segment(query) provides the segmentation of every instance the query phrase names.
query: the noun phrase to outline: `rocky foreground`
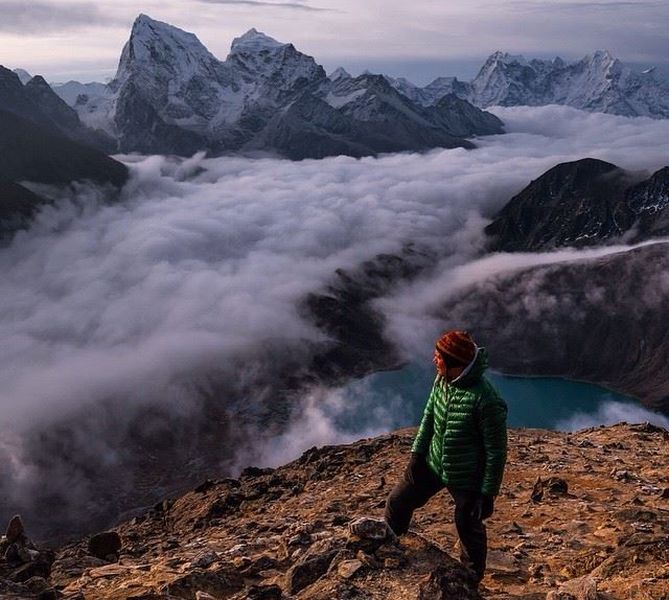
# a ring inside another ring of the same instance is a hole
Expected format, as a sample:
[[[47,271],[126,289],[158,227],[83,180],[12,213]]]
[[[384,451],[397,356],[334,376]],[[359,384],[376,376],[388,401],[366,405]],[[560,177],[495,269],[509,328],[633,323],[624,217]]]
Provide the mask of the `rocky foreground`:
[[[5,556],[0,561],[0,597],[8,599],[133,600],[212,599],[423,599],[624,600],[669,599],[669,431],[646,424],[589,428],[574,434],[528,429],[510,431],[510,452],[504,484],[493,516],[488,522],[490,552],[488,574],[477,591],[468,572],[451,557],[458,556],[450,497],[444,491],[415,515],[412,530],[397,543],[377,536],[372,523],[362,539],[349,533],[349,523],[362,516],[381,517],[385,498],[406,464],[414,429],[408,429],[347,445],[309,449],[296,461],[277,469],[247,468],[239,478],[205,482],[179,498],[168,499],[112,530],[53,550],[31,545],[19,519],[14,519],[0,545]]]

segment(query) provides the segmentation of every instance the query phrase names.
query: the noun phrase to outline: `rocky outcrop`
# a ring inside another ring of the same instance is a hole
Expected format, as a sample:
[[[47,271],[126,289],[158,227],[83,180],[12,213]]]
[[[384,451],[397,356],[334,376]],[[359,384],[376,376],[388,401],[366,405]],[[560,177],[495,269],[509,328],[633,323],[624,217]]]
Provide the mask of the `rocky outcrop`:
[[[7,111],[31,122],[48,132],[105,152],[113,151],[114,145],[111,139],[101,132],[90,129],[82,124],[76,111],[58,96],[41,76],[32,77],[24,84],[16,73],[0,66],[0,111]]]
[[[128,179],[128,170],[126,166],[99,151],[66,138],[54,132],[52,128],[38,125],[11,112],[0,110],[0,238],[8,238],[19,229],[27,227],[40,207],[49,202],[49,199],[26,188],[22,182],[28,182],[64,186],[76,181],[87,181],[119,189]]]
[[[488,524],[489,552],[487,574],[479,590],[471,579],[471,573],[451,557],[458,554],[452,502],[447,492],[440,493],[416,513],[409,533],[398,540],[361,525],[361,518],[381,518],[385,499],[406,465],[414,430],[405,430],[344,446],[312,448],[295,461],[277,469],[247,469],[236,479],[208,480],[182,496],[165,501],[114,528],[122,543],[119,560],[91,557],[87,540],[72,542],[55,550],[55,559],[46,577],[22,583],[13,582],[5,560],[0,560],[0,590],[19,590],[25,599],[48,598],[37,594],[55,588],[64,599],[90,597],[99,600],[255,599],[276,600],[382,599],[395,598],[490,600],[569,598],[620,600],[642,596],[659,600],[669,593],[666,569],[669,553],[666,457],[669,432],[653,426],[620,424],[571,434],[538,430],[511,430],[505,481]],[[541,498],[530,500],[538,480],[549,481]]]
[[[613,164],[590,158],[557,165],[532,182],[505,205],[485,231],[491,238],[490,249],[494,251],[533,251],[548,250],[563,246],[579,247],[597,245],[624,238],[628,242],[636,242],[669,234],[669,166],[659,170],[646,180],[638,181],[639,176],[628,173]]]
[[[100,152],[72,141],[42,128],[30,121],[17,116],[12,113],[0,110],[0,183],[27,181],[49,184],[61,185],[76,181],[86,180],[101,184],[107,183],[119,187],[124,184],[128,176],[128,168]]]

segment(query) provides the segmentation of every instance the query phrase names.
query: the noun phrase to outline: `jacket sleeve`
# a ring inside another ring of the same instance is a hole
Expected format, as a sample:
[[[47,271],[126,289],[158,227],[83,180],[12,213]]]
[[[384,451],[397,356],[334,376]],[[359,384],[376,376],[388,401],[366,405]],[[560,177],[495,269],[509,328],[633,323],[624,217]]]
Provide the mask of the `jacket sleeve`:
[[[485,461],[481,491],[483,495],[496,496],[499,492],[502,481],[507,454],[507,427],[506,423],[507,413],[507,404],[493,390],[491,394],[482,399],[480,406],[480,419],[484,448]]]
[[[425,408],[423,416],[417,433],[413,443],[411,451],[423,456],[427,456],[432,438],[434,429],[434,386],[437,385],[436,379]]]

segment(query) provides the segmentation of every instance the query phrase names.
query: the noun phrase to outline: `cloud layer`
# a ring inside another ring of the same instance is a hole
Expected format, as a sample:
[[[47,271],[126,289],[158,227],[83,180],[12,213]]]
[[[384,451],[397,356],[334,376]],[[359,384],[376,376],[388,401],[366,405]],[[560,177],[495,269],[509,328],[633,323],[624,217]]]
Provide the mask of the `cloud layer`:
[[[64,32],[97,25],[109,25],[120,22],[115,18],[104,14],[96,3],[90,2],[59,2],[55,0],[49,1],[27,2],[20,0],[0,0],[0,9],[2,16],[0,20],[0,33],[5,32],[23,36],[43,35],[48,32]]]
[[[242,422],[274,418],[277,373],[304,364],[311,345],[323,335],[301,316],[297,306],[306,293],[325,289],[337,268],[352,268],[380,252],[397,253],[405,242],[419,242],[442,255],[441,273],[465,272],[467,264],[476,264],[476,277],[485,275],[484,262],[471,263],[481,257],[483,225],[515,193],[556,163],[592,155],[630,169],[656,170],[666,162],[669,122],[588,114],[564,107],[497,109],[510,133],[479,140],[479,150],[439,150],[424,155],[406,154],[357,160],[345,157],[297,162],[232,158],[175,160],[163,157],[126,157],[134,173],[119,205],[102,205],[87,188],[57,207],[44,210],[35,226],[0,252],[0,407],[0,452],[4,452],[3,480],[19,500],[34,491],[40,447],[26,431],[49,429],[57,422],[81,423],[68,451],[91,465],[111,469],[129,459],[122,440],[137,438],[132,422],[138,415],[162,437],[173,434],[161,414],[173,415],[193,427],[212,404],[224,407]],[[220,456],[228,465],[278,455],[283,458],[319,441],[337,441],[339,432],[321,418],[323,408],[336,397],[320,404],[310,397],[283,418],[290,434],[244,456]],[[396,342],[408,353],[433,336],[439,325],[414,313],[411,328],[395,328]],[[60,465],[63,486],[85,498],[89,489],[75,478],[68,465]],[[383,305],[391,320],[404,317],[405,304]],[[513,268],[532,263],[533,257],[520,257]],[[414,297],[415,307],[430,298]]]

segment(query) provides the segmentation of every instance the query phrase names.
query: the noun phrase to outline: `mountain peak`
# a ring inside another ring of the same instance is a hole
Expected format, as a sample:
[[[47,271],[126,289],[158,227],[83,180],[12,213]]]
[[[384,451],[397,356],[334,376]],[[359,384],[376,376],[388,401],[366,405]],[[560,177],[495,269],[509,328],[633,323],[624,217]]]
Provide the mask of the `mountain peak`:
[[[32,75],[25,70],[20,68],[15,68],[17,69],[13,69],[13,71],[19,78],[22,84],[26,85],[25,84],[32,79]]]
[[[185,31],[167,23],[156,20],[142,13],[134,21],[131,31],[130,40],[136,39],[147,40],[162,38],[173,38],[186,40],[191,43],[196,42],[201,45],[201,44],[195,35]]]
[[[527,64],[527,61],[524,56],[520,55],[515,55],[498,50],[491,55],[486,62],[489,64],[492,63],[498,63],[509,64],[514,63]]]
[[[214,62],[219,62],[214,57],[193,33],[187,32],[169,24],[155,20],[144,14],[140,14],[134,21],[129,39],[123,50],[119,64],[116,79],[122,78],[137,65],[143,65],[154,68],[158,63],[170,71],[193,70],[195,65]]]
[[[339,67],[329,75],[329,80],[334,81],[340,79],[350,79],[351,75],[342,67]]]
[[[231,48],[231,53],[244,52],[249,52],[256,53],[265,50],[273,50],[287,45],[276,40],[254,28],[252,28],[241,36],[233,40]]]

